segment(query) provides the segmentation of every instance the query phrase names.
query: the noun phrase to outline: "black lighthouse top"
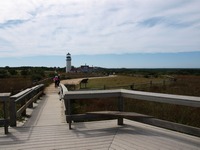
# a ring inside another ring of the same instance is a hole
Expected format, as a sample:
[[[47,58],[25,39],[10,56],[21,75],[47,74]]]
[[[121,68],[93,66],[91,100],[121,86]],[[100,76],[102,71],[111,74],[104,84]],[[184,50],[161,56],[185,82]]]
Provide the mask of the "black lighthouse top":
[[[68,61],[71,61],[71,54],[69,52],[66,57],[67,62]]]

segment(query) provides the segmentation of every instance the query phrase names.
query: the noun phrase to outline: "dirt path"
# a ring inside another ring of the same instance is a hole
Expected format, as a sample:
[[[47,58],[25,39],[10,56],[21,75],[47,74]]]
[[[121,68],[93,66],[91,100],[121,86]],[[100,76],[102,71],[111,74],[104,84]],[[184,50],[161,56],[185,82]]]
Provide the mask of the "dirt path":
[[[83,79],[87,79],[85,78],[79,78],[75,79],[71,79],[63,80],[60,82],[63,84],[69,84],[76,85],[80,84],[80,83]],[[109,75],[111,76],[97,77],[91,77],[87,78],[91,80],[92,79],[104,78],[107,78],[116,77],[116,75]]]
[[[80,84],[80,82],[85,78],[80,78],[76,79],[73,79],[61,80],[62,85],[63,84],[67,84],[76,85]]]

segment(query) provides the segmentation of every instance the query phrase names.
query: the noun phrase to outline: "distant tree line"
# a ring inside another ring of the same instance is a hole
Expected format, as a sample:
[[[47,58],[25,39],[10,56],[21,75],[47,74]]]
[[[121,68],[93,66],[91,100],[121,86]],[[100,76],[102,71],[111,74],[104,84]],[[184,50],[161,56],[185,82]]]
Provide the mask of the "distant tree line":
[[[157,69],[143,69],[145,68],[137,69],[120,68],[112,68],[108,69],[104,69],[104,72],[108,74],[114,74],[112,73],[118,74],[135,75],[152,76],[157,77],[161,75],[200,75],[200,69],[196,68],[198,69],[187,69],[177,68],[171,69],[173,68],[159,69],[161,68]]]
[[[200,69],[193,69],[171,68],[167,68],[163,69],[157,68],[159,69],[152,68],[154,69],[139,68],[135,69],[127,68],[100,68],[100,67],[96,70],[97,74],[98,72],[107,75],[113,74],[132,75],[142,75],[146,77],[153,76],[153,77],[157,77],[161,75],[200,75]],[[0,78],[19,77],[30,77],[33,81],[36,80],[40,80],[46,77],[53,77],[55,73],[55,71],[59,73],[65,73],[65,67],[61,68],[57,67],[33,67],[29,66],[15,67],[11,67],[7,66],[5,67],[0,67]]]
[[[54,76],[54,72],[57,71],[57,72],[61,72],[65,71],[65,68],[49,67],[11,67],[8,66],[4,67],[0,67],[0,78],[4,78],[17,77],[29,77],[33,80],[31,81],[38,81],[43,79],[47,77]]]

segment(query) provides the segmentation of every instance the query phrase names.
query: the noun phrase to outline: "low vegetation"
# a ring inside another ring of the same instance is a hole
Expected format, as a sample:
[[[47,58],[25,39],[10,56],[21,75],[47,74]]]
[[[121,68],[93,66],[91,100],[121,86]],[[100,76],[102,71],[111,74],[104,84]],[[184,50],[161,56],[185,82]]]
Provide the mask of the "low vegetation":
[[[90,89],[110,89],[115,88],[113,89],[120,88],[124,88],[128,89],[133,88],[137,86],[138,88],[138,86],[143,84],[143,85],[147,84],[146,85],[150,86],[150,84],[163,84],[163,81],[167,79],[163,78],[156,78],[150,77],[152,78],[148,78],[141,76],[128,76],[120,75],[114,76],[116,75],[110,75],[112,76],[108,76],[101,78],[97,78],[89,79],[88,81],[87,88]]]

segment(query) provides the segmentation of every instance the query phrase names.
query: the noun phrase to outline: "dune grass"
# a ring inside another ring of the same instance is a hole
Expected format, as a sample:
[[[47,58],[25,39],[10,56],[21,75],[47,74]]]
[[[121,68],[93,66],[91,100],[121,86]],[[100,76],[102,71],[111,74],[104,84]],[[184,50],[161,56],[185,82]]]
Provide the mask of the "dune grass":
[[[162,84],[164,79],[162,78],[146,78],[142,77],[126,76],[109,76],[107,77],[101,78],[97,78],[89,79],[88,81],[87,88],[90,89],[102,89],[106,88],[107,89],[114,88],[118,88],[122,87],[126,88],[130,88],[131,85],[136,84],[150,84],[150,82],[155,83],[160,83]]]

